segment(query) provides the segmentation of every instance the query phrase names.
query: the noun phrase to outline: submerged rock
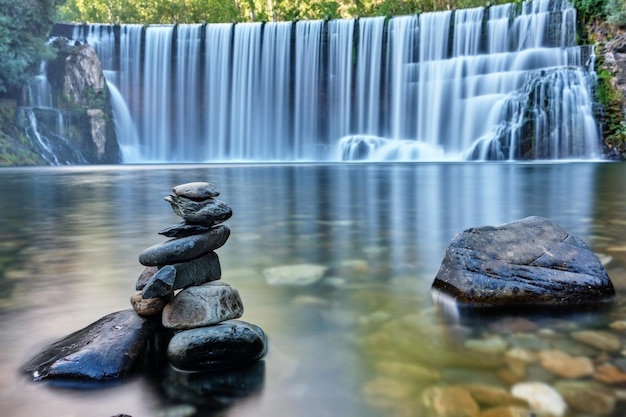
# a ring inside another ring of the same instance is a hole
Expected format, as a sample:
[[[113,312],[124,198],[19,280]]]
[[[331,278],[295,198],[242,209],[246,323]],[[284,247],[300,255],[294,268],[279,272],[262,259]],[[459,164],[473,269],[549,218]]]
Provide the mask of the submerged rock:
[[[301,286],[311,285],[319,281],[324,276],[328,269],[328,267],[322,265],[308,264],[300,264],[296,265],[288,265],[268,268],[261,272],[265,276],[267,284],[274,285]]]
[[[23,372],[30,373],[34,381],[49,378],[55,378],[100,381],[122,377],[130,371],[144,350],[148,339],[157,331],[155,322],[139,316],[132,310],[123,310],[106,316],[86,327],[54,343],[33,358],[22,367]]]
[[[433,292],[446,294],[461,304],[474,306],[553,305],[591,304],[612,300],[615,295],[613,286],[600,260],[581,239],[567,232],[553,222],[541,217],[530,217],[496,227],[488,226],[472,228],[456,235],[447,248],[445,257],[432,286]]]
[[[181,370],[194,371],[210,371],[240,367],[251,363],[265,356],[267,342],[265,334],[260,327],[240,320],[229,320],[213,326],[199,328],[182,331],[173,336],[168,345],[168,358],[173,366]]]
[[[549,417],[560,417],[566,414],[567,409],[567,405],[562,396],[552,387],[542,382],[524,382],[514,385],[511,389],[512,395],[528,402],[533,412],[539,415]]]

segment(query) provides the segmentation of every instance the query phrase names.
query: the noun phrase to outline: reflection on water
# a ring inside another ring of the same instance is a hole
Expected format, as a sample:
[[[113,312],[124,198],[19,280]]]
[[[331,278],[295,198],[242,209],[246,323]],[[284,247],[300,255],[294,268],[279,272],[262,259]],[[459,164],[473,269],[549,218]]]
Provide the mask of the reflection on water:
[[[624,164],[563,163],[559,164],[456,164],[185,166],[98,167],[39,169],[7,169],[0,171],[0,403],[0,415],[33,416],[43,408],[51,415],[112,415],[123,413],[138,417],[171,410],[214,416],[216,403],[224,405],[228,416],[353,416],[422,415],[424,392],[433,386],[479,382],[506,389],[519,380],[539,380],[558,386],[559,380],[536,362],[511,365],[510,352],[519,347],[533,355],[550,348],[598,359],[602,352],[569,338],[570,333],[589,327],[603,328],[626,317],[620,305],[626,285],[626,192]],[[222,191],[220,198],[233,207],[230,240],[218,251],[225,281],[238,288],[247,310],[242,318],[259,325],[269,334],[270,348],[262,367],[241,375],[201,376],[155,371],[103,389],[91,391],[51,388],[24,380],[16,369],[40,348],[112,312],[128,308],[136,278],[143,268],[136,259],[141,250],[163,240],[156,232],[179,221],[163,198],[173,185],[196,180],[210,180]],[[459,324],[448,323],[433,306],[428,290],[452,236],[468,227],[503,223],[531,215],[546,216],[589,243],[608,263],[607,267],[619,294],[618,308],[590,319],[534,317],[526,328],[518,322],[482,318]],[[269,286],[260,272],[267,267],[311,262],[329,267],[329,272],[319,284],[302,288]],[[626,405],[618,401],[614,412],[626,411]],[[608,329],[624,344],[623,333]],[[572,408],[568,415],[583,416]]]

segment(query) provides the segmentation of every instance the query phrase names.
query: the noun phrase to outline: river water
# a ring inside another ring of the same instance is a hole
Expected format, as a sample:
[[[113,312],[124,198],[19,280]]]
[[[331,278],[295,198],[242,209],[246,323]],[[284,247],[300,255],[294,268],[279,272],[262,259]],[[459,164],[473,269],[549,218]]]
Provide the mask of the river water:
[[[513,379],[500,362],[504,351],[493,352],[479,343],[499,338],[510,350],[527,339],[526,350],[553,348],[597,359],[603,354],[566,337],[572,329],[608,329],[608,323],[626,319],[622,306],[626,287],[626,165],[617,163],[460,163],[285,165],[150,165],[103,167],[6,168],[0,174],[0,416],[111,416],[123,413],[134,417],[158,415],[233,416],[422,416],[421,393],[431,385],[482,383],[508,390],[514,382],[529,380],[558,384],[559,378],[531,363],[524,374]],[[225,375],[181,374],[165,367],[109,385],[78,389],[30,382],[18,368],[42,348],[112,312],[129,308],[137,277],[143,268],[136,259],[142,250],[165,239],[156,232],[179,221],[163,198],[174,185],[192,181],[211,181],[221,190],[221,199],[233,207],[230,240],[218,250],[224,281],[238,288],[246,308],[242,319],[260,325],[269,336],[269,351],[264,361],[253,368]],[[530,317],[536,327],[503,331],[500,316],[453,322],[432,303],[429,290],[448,243],[456,233],[473,226],[496,225],[532,215],[545,216],[585,240],[604,261],[618,292],[617,306],[605,314],[558,317]],[[330,269],[322,281],[309,287],[271,286],[261,274],[265,268],[303,263],[324,265]],[[626,412],[619,390],[607,385],[616,401],[614,416]],[[594,415],[569,408],[568,416]],[[624,333],[609,329],[625,343]]]

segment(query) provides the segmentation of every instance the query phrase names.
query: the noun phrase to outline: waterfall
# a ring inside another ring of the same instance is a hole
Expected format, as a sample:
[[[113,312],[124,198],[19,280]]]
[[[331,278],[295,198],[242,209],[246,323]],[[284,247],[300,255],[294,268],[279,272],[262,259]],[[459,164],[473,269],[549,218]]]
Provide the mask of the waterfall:
[[[320,86],[321,86],[322,52],[322,43],[323,21],[300,21],[296,23],[295,68],[295,100],[294,133],[295,138],[293,160],[315,159],[317,155],[317,144],[320,143],[321,131],[320,127],[322,106]]]
[[[385,23],[385,17],[376,17],[359,19],[359,38],[356,68],[356,105],[357,111],[355,128],[357,132],[367,132],[372,135],[380,135],[381,113],[381,87],[383,83],[383,46]]]
[[[231,58],[232,24],[207,25],[205,39],[205,67],[203,97],[205,124],[205,131],[204,146],[196,150],[201,160],[206,160],[210,159],[219,161],[228,159],[228,129],[229,125],[228,120],[230,101],[230,93],[231,77],[230,66]]]
[[[344,136],[350,133],[352,112],[352,93],[353,73],[352,56],[354,25],[354,20],[333,20],[328,23],[329,52],[328,63],[328,83],[326,89],[328,96],[328,108],[329,114],[340,114],[344,117],[329,118],[329,138],[336,138]]]
[[[279,22],[275,23],[266,23],[264,29],[260,71],[261,77],[259,94],[261,98],[258,102],[259,121],[259,149],[262,153],[258,159],[269,161],[276,161],[287,158],[291,151],[291,134],[290,111],[291,105],[290,100],[292,88],[290,84],[283,81],[290,78],[291,48],[291,34],[292,24],[288,22]]]
[[[196,154],[196,150],[202,146],[200,139],[200,130],[197,113],[202,97],[198,94],[199,82],[198,78],[200,54],[202,25],[196,24],[177,25],[176,48],[177,53],[176,60],[174,90],[174,100],[173,117],[175,122],[172,133],[172,137],[175,148],[171,150],[169,155],[160,155],[159,159],[178,161],[184,161],[193,160]]]
[[[564,0],[536,0],[529,2],[405,16],[298,22],[188,25],[120,25],[118,32],[105,25],[88,25],[84,37],[104,59],[106,69],[118,72],[114,84],[125,101],[138,135],[136,157],[146,162],[390,160],[537,159],[599,158],[600,133],[593,116],[593,72],[586,67],[586,50],[576,45],[576,11]]]

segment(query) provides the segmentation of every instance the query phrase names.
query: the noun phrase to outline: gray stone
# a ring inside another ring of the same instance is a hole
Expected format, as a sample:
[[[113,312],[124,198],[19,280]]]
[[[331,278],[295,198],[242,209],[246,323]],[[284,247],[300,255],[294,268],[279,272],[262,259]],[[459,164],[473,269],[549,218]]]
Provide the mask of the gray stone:
[[[139,262],[146,266],[156,266],[169,265],[192,260],[217,249],[223,245],[227,240],[230,234],[230,229],[224,225],[219,225],[212,228],[206,233],[180,238],[173,239],[157,244],[146,249],[139,255]]]
[[[431,288],[436,293],[444,293],[463,305],[480,306],[542,305],[546,306],[580,304],[592,304],[612,300],[615,295],[613,286],[603,266],[598,258],[582,240],[570,234],[549,220],[539,217],[530,217],[496,227],[488,226],[468,229],[456,235],[447,248],[445,257]]]
[[[37,355],[22,367],[23,371],[29,373],[34,380],[52,379],[61,378],[65,379],[97,381],[114,379],[122,377],[128,373],[144,351],[148,340],[156,332],[156,323],[138,315],[133,311],[129,309],[107,315],[90,325],[52,344]]]
[[[159,234],[169,237],[184,237],[207,232],[211,229],[211,227],[198,224],[193,224],[182,222],[181,223],[171,226],[160,231]]]
[[[199,328],[181,331],[173,336],[169,343],[167,351],[169,361],[176,368],[189,371],[210,371],[233,368],[244,366],[260,359],[265,355],[267,342],[265,334],[260,327],[240,320],[229,320],[213,326]]]
[[[158,270],[159,268],[156,266],[149,266],[145,268],[144,268],[137,280],[135,289],[139,291],[143,289],[147,283]]]
[[[229,219],[232,215],[232,208],[225,203],[219,200],[211,198],[206,200],[198,201],[171,194],[165,198],[170,204],[175,213],[189,223],[199,224],[207,226],[212,226],[223,222]]]
[[[214,184],[207,182],[190,182],[173,187],[172,191],[175,195],[188,198],[194,200],[203,200],[219,196],[220,193]]]
[[[145,299],[160,297],[173,293],[174,289],[174,284],[176,277],[176,269],[170,265],[166,265],[158,270],[150,279],[142,290],[142,297]]]
[[[167,296],[176,290],[193,286],[197,286],[212,281],[221,279],[221,268],[217,254],[213,251],[205,255],[187,262],[165,266],[156,272],[143,289],[144,298],[163,297]]]
[[[227,284],[220,281],[215,281],[199,286],[190,287],[178,293],[170,303],[163,309],[162,320],[163,324],[166,328],[179,329],[188,329],[212,325],[227,320],[239,318],[243,313],[243,304],[237,290]]]

